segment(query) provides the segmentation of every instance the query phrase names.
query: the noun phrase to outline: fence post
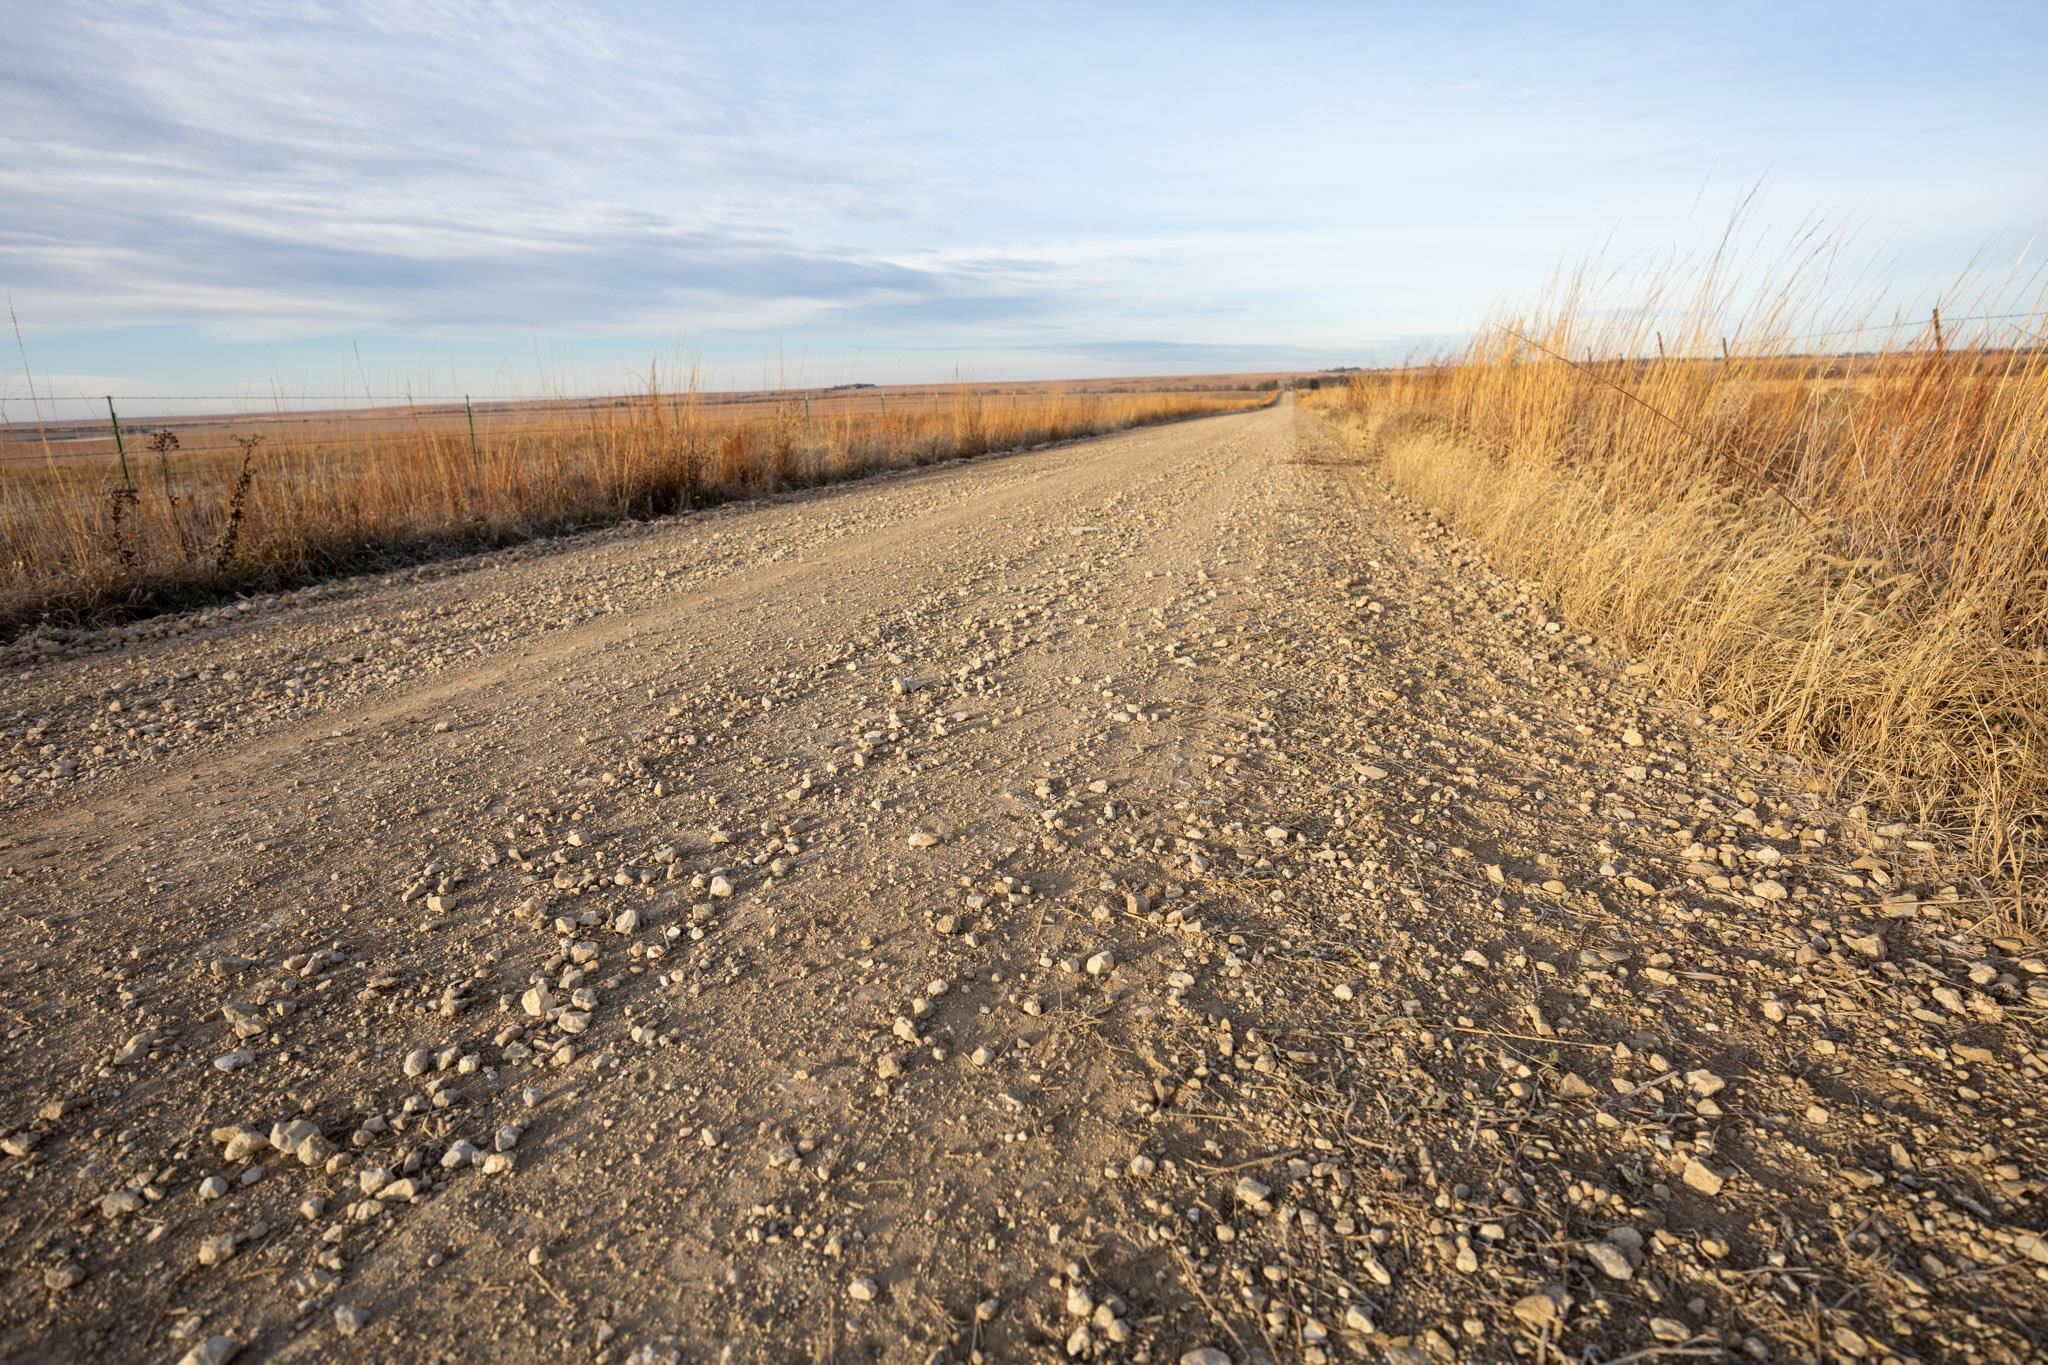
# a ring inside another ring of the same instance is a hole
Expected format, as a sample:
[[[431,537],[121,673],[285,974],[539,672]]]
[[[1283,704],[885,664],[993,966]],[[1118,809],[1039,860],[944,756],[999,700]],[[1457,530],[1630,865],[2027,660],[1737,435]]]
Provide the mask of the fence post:
[[[480,467],[480,456],[477,439],[473,407],[470,397],[466,393],[465,398],[465,407],[468,419],[469,436],[472,453],[473,467]]]
[[[125,447],[113,398],[109,395],[106,400],[108,405],[113,434],[116,441],[118,456],[124,485],[129,494],[133,495],[136,491],[126,457]]]
[[[1932,309],[1932,325],[1937,353],[1941,352],[1944,348],[1943,334],[1938,305]]]

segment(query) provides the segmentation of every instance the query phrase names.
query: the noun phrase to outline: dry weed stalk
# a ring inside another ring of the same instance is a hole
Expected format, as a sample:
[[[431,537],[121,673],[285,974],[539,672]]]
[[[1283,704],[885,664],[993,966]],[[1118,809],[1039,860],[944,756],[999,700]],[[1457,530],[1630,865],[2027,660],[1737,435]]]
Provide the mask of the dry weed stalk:
[[[1348,389],[1316,395],[1314,404],[1375,449],[1390,479],[1486,546],[1516,573],[1544,584],[1574,619],[1618,638],[1688,697],[1745,719],[1770,740],[1858,777],[1919,818],[1956,825],[2014,921],[2041,924],[2042,858],[2048,839],[2048,350],[2038,318],[2013,331],[1927,328],[1873,350],[1846,354],[1800,351],[1794,289],[1739,335],[1723,337],[1727,289],[1711,277],[1672,315],[1667,287],[1632,310],[1597,314],[1583,305],[1583,277],[1537,318],[1505,318],[1485,328],[1464,352],[1421,367],[1356,375]]]
[[[1265,397],[1203,393],[1032,395],[1006,402],[905,403],[822,416],[804,398],[714,406],[702,401],[693,373],[674,383],[651,371],[645,395],[593,406],[557,425],[528,424],[478,408],[478,436],[436,425],[417,407],[406,424],[337,413],[323,425],[280,424],[263,447],[242,436],[230,451],[189,450],[169,428],[152,437],[159,486],[107,491],[105,466],[76,458],[0,473],[0,620],[10,627],[197,601],[227,591],[272,587],[436,553],[497,546],[539,534],[652,516],[769,490],[810,486],[833,479],[1262,404]]]

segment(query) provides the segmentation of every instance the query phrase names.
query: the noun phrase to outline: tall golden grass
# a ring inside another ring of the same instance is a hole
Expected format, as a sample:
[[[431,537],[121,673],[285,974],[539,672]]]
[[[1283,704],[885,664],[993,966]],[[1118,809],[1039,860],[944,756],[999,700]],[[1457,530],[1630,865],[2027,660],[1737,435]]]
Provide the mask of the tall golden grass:
[[[1028,392],[992,397],[965,390],[941,402],[815,414],[801,394],[744,409],[708,403],[689,385],[668,392],[652,382],[643,401],[584,409],[569,425],[485,424],[473,445],[467,428],[422,420],[395,434],[386,419],[365,431],[339,416],[328,430],[251,421],[255,442],[200,452],[179,451],[173,434],[130,433],[127,483],[111,454],[81,462],[44,445],[41,458],[17,462],[0,479],[0,628],[133,614],[241,590],[276,587],[449,551],[502,545],[545,533],[664,514],[712,502],[1188,417],[1267,405],[1269,396],[1169,392],[1127,394]]]
[[[1767,740],[1824,763],[1892,809],[1953,830],[2010,923],[2042,925],[2043,847],[2048,841],[2048,356],[2038,307],[2030,320],[1829,333],[1834,344],[1886,338],[1854,353],[1810,354],[1782,305],[1724,340],[1722,296],[1703,288],[1674,310],[1667,290],[1618,311],[1585,307],[1580,284],[1570,283],[1534,315],[1497,317],[1463,351],[1428,365],[1357,375],[1346,389],[1315,395],[1314,405],[1375,452],[1390,480],[1474,538],[1514,573],[1546,585],[1573,619],[1623,642],[1684,697],[1749,722]]]

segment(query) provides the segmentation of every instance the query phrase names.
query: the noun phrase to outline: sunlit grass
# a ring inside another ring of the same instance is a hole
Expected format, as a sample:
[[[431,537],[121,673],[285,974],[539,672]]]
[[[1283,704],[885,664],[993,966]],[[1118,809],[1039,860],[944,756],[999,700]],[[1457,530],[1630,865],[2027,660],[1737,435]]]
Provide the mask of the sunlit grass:
[[[812,403],[799,394],[747,405],[708,402],[690,385],[651,384],[635,401],[569,409],[564,421],[487,415],[474,442],[464,421],[335,415],[316,424],[250,418],[244,440],[205,450],[181,450],[175,436],[129,433],[126,482],[111,447],[88,458],[20,442],[0,481],[0,624],[104,618],[458,550],[507,544],[544,533],[666,514],[709,503],[900,468],[1110,432],[1142,424],[1265,405],[1270,397],[1201,392],[1097,393],[959,391],[921,402]]]
[[[1673,279],[1631,308],[1591,313],[1575,281],[1537,315],[1493,320],[1464,351],[1433,364],[1363,375],[1311,401],[1377,453],[1389,478],[1484,545],[1515,573],[1544,584],[1574,619],[1636,650],[1683,696],[1745,720],[1770,741],[1824,762],[1905,813],[1958,830],[2013,921],[2041,922],[2041,856],[2048,831],[2048,361],[2039,314],[2016,325],[1872,332],[1883,343],[1852,354],[1808,354],[1797,331],[1799,289],[1789,286],[1750,324],[1725,338],[1725,293]],[[1996,290],[1985,303],[1953,314],[2013,311]]]

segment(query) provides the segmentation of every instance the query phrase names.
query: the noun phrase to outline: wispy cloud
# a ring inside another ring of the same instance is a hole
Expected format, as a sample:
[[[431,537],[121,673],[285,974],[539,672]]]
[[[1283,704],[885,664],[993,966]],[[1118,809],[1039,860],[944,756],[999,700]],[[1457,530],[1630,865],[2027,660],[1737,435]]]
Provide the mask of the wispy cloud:
[[[786,340],[828,349],[1092,357],[1170,357],[1293,346],[1305,357],[1376,356],[1465,324],[1497,296],[1537,288],[1558,261],[1603,242],[1665,251],[1718,225],[1703,199],[1725,205],[1768,169],[1787,212],[1857,222],[1904,261],[1935,266],[2033,218],[2048,199],[2048,103],[2024,56],[2048,31],[2040,13],[1994,5],[1937,16],[1890,10],[1858,20],[1847,67],[1841,26],[1760,4],[1634,21],[1595,4],[1520,14],[1454,5],[1385,12],[1299,0],[1250,25],[1225,7],[1182,6],[1171,25],[1113,7],[788,6],[775,13],[614,0],[70,0],[12,15],[0,53],[0,280],[55,370],[106,372],[105,329],[158,328],[187,340],[181,365],[245,366],[253,344],[289,347],[335,337],[502,355],[543,334],[587,352],[677,338],[757,354]],[[1929,106],[1978,131],[1970,139],[1930,138],[1914,111]]]

